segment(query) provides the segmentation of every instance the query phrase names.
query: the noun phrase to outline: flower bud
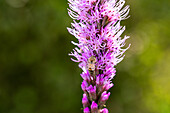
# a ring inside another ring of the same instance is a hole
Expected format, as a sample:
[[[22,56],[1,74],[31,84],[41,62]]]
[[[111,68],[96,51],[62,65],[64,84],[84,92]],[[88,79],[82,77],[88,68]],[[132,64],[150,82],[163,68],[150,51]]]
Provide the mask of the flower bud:
[[[108,109],[106,108],[102,109],[101,108],[100,113],[109,113]]]
[[[94,113],[98,113],[98,105],[93,101],[91,105],[91,112]]]
[[[87,94],[83,94],[82,103],[84,108],[88,107],[89,103],[88,99],[86,95]]]
[[[103,87],[104,79],[99,76],[96,77],[96,81],[98,92],[99,95],[103,90]]]
[[[84,113],[90,113],[90,110],[87,106],[84,110]]]
[[[88,91],[90,98],[91,101],[96,100],[96,86],[93,87],[91,84],[86,90]]]
[[[80,74],[83,79],[89,82],[90,80],[89,74],[84,72],[81,74]]]
[[[88,87],[88,83],[84,80],[81,85],[82,90],[85,92],[87,87]]]
[[[107,81],[103,87],[105,91],[109,90],[112,86],[113,87],[114,84],[109,82],[108,83]]]
[[[108,99],[110,95],[110,92],[107,94],[105,90],[101,95],[100,99],[99,100],[99,104],[100,108],[103,107],[103,106],[106,102]]]

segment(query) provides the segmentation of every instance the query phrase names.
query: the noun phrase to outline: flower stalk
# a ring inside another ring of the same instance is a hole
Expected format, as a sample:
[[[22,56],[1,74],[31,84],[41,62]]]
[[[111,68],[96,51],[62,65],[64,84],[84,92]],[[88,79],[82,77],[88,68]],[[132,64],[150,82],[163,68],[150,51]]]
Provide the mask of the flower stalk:
[[[73,20],[75,20],[71,24],[72,28],[68,28],[69,33],[73,35],[78,39],[78,43],[72,42],[76,47],[69,55],[75,57],[77,59],[70,59],[76,62],[79,62],[79,66],[83,71],[81,75],[83,81],[81,87],[84,93],[82,98],[83,110],[84,113],[108,113],[108,110],[105,105],[107,100],[108,100],[111,93],[107,91],[113,86],[112,80],[116,72],[115,65],[122,61],[124,57],[123,53],[130,47],[123,49],[122,48],[125,44],[125,40],[129,38],[127,35],[123,38],[120,37],[123,32],[124,32],[125,28],[120,25],[120,21],[128,18],[129,6],[123,7],[126,1],[122,0],[68,0],[70,9],[68,9],[68,13]]]

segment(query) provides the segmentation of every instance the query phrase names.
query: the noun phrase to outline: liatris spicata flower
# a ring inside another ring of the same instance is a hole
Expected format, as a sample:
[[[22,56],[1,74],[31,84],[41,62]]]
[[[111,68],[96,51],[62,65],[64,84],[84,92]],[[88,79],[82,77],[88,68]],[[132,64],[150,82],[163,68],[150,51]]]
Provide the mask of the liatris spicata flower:
[[[123,49],[125,44],[125,40],[129,38],[128,36],[121,38],[120,36],[126,28],[120,25],[120,21],[126,19],[129,12],[129,6],[123,7],[126,1],[122,0],[68,0],[70,9],[68,9],[68,13],[75,21],[71,24],[73,28],[68,28],[68,31],[78,39],[78,43],[72,42],[73,44],[77,46],[69,55],[73,56],[77,59],[71,59],[76,62],[79,62],[79,66],[83,71],[81,75],[83,80],[81,87],[84,92],[82,100],[83,108],[84,113],[108,113],[108,110],[105,105],[110,95],[108,91],[113,85],[112,80],[116,72],[115,67],[119,62],[123,60],[124,55],[122,54],[129,48]]]

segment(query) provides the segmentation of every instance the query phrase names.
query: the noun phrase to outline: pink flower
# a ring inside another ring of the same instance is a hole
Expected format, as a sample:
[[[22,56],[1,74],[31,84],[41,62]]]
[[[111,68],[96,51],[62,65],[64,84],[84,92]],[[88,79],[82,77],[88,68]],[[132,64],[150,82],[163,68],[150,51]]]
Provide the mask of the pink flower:
[[[128,35],[121,39],[121,34],[124,32],[125,28],[120,25],[120,21],[128,18],[129,6],[123,7],[125,3],[125,0],[68,0],[70,9],[68,9],[68,13],[72,19],[74,19],[73,23],[71,23],[71,28],[68,28],[69,33],[73,35],[78,39],[77,43],[71,42],[76,46],[74,50],[68,55],[76,57],[75,59],[71,58],[71,60],[75,62],[79,62],[79,66],[83,71],[81,75],[83,81],[81,87],[84,92],[82,100],[83,108],[85,113],[108,113],[108,109],[103,108],[111,93],[107,93],[109,89],[113,86],[112,80],[115,75],[116,71],[115,67],[118,63],[122,61],[124,57],[124,53],[129,47],[125,49],[121,48],[125,46],[125,40],[129,38]]]

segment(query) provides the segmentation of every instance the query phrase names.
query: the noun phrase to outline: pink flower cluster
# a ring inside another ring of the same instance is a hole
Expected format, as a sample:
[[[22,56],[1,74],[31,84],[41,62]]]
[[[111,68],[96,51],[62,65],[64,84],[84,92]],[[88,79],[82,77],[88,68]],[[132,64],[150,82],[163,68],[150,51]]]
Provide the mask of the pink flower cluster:
[[[68,13],[70,17],[74,19],[73,23],[71,23],[72,27],[68,29],[69,33],[73,35],[78,39],[78,43],[72,42],[76,47],[69,55],[73,56],[77,59],[71,59],[76,62],[79,62],[79,66],[83,71],[81,75],[83,80],[81,87],[84,92],[82,100],[83,108],[84,113],[108,113],[108,109],[104,107],[111,93],[107,91],[113,86],[112,80],[116,72],[115,67],[119,62],[123,60],[124,56],[123,54],[129,47],[125,49],[121,49],[125,44],[125,40],[129,38],[127,35],[123,38],[120,37],[123,32],[124,32],[125,28],[120,25],[120,21],[126,19],[129,12],[129,6],[123,7],[126,1],[122,0],[68,0],[70,9],[68,9]]]

